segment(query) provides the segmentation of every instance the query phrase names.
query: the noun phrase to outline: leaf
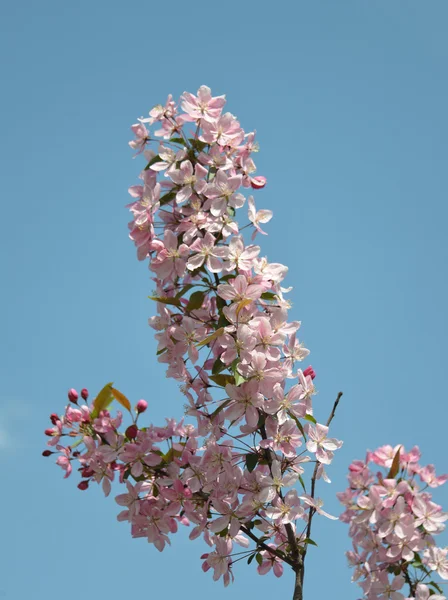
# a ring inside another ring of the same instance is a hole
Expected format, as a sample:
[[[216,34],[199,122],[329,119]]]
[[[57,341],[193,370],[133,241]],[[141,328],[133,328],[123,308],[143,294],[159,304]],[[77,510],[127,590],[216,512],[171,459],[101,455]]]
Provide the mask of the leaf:
[[[193,285],[195,284],[186,284],[175,296],[175,298],[180,298],[191,289],[196,286]]]
[[[254,470],[258,463],[258,455],[253,453],[250,453],[246,455],[246,466],[249,472],[251,472]]]
[[[303,427],[301,423],[297,417],[288,411],[287,412],[288,416],[293,419],[300,431],[306,442],[306,435]]]
[[[208,416],[212,419],[223,410],[226,406],[232,402],[232,398],[231,400],[230,398],[225,401],[212,413]]]
[[[306,494],[306,489],[303,479],[301,475],[299,475],[299,479],[298,477],[300,484],[301,484],[304,491]]]
[[[160,205],[162,206],[167,204],[176,198],[177,191],[171,191],[169,192],[160,198]]]
[[[212,370],[212,374],[214,375],[219,374],[219,373],[227,368],[227,365],[225,364],[218,358],[213,365]]]
[[[164,304],[173,305],[179,307],[181,306],[181,302],[179,298],[173,297],[166,297],[148,296],[148,298],[154,301],[163,303]]]
[[[247,381],[237,370],[235,373],[235,385],[238,386]]]
[[[191,144],[196,150],[200,152],[204,150],[208,145],[207,143],[197,139],[190,138],[189,140]]]
[[[222,326],[221,328],[217,329],[214,333],[210,335],[203,340],[197,344],[197,347],[201,347],[208,344],[216,339],[221,336],[224,332],[224,328]]]
[[[314,424],[318,423],[317,422],[315,418],[311,415],[307,414],[304,418],[306,420]]]
[[[201,291],[197,291],[193,293],[192,293],[189,299],[186,308],[187,312],[188,311],[196,310],[201,308],[205,298],[206,292]]]
[[[131,405],[127,397],[118,390],[112,387],[111,390],[112,394],[117,401],[125,408],[130,412],[131,412]]]
[[[277,295],[275,293],[267,291],[261,294],[261,299],[266,300],[275,300],[277,299]]]
[[[164,348],[162,349],[158,351],[157,351],[156,355],[158,356],[162,354],[167,351],[167,348]]]
[[[104,410],[110,405],[113,400],[113,396],[111,391],[113,384],[112,382],[105,385],[98,394],[93,403],[93,410],[91,416],[92,418],[96,418],[102,410]]]
[[[216,375],[211,375],[209,378],[218,385],[222,387],[224,387],[228,384],[235,384],[235,379],[232,375],[228,374],[218,374]]]
[[[144,170],[147,170],[154,164],[162,161],[162,158],[158,155],[156,155],[149,161]]]
[[[397,475],[399,471],[400,461],[400,456],[401,446],[400,446],[395,454],[390,470],[387,476],[387,479],[393,479]]]
[[[310,538],[306,538],[303,543],[310,545],[316,546],[316,547],[318,546],[316,542],[315,542]]]
[[[263,561],[263,559],[260,553],[257,553],[256,556],[256,560],[259,566],[260,565],[261,565]]]
[[[433,586],[438,593],[439,591],[439,594],[443,594],[443,589],[435,582],[432,581],[428,582],[428,585]]]
[[[236,311],[236,315],[238,316],[241,311],[244,307],[249,305],[252,303],[252,299],[247,298],[243,298],[238,304]]]
[[[247,562],[248,565],[250,565],[253,560],[255,556],[255,554],[252,554],[249,558]]]
[[[174,137],[169,140],[169,141],[173,143],[180,144],[184,146],[185,146],[185,140],[183,138],[179,137]]]

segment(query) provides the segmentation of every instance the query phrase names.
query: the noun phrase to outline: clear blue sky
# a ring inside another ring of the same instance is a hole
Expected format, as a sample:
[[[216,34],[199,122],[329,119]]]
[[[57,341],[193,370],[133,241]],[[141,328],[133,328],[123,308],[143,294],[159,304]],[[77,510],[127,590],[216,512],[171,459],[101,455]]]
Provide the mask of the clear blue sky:
[[[330,471],[334,483],[321,491],[330,512],[340,512],[334,493],[344,488],[348,462],[383,443],[419,444],[427,462],[434,462],[440,472],[448,472],[446,367],[447,361],[447,205],[448,5],[446,0],[349,0],[185,2],[9,1],[1,2],[0,174],[2,205],[1,230],[0,467],[2,474],[0,599],[105,597],[119,600],[143,593],[147,597],[237,599],[292,597],[292,575],[258,577],[253,566],[236,568],[236,584],[226,590],[201,571],[202,542],[189,542],[184,533],[173,538],[173,547],[161,554],[142,540],[131,540],[127,525],[115,522],[116,503],[96,489],[84,494],[75,489],[76,477],[65,482],[59,469],[41,457],[48,414],[63,409],[68,387],[87,387],[94,392],[111,380],[134,401],[146,397],[152,422],[180,415],[180,394],[155,359],[153,333],[146,324],[155,307],[147,298],[152,287],[146,266],[138,263],[127,235],[127,187],[135,182],[142,163],[131,159],[129,126],[156,103],[207,83],[216,94],[227,93],[229,110],[237,115],[246,131],[257,128],[261,151],[257,156],[258,173],[268,177],[268,186],[257,195],[258,205],[276,213],[261,244],[271,261],[288,264],[294,318],[302,320],[302,336],[311,351],[310,362],[318,373],[316,411],[323,421],[339,389],[345,394],[332,431],[345,442]],[[349,543],[345,524],[320,520],[315,535],[320,547],[310,552],[307,574],[307,600],[358,598],[343,554]],[[435,497],[448,506],[447,488]]]

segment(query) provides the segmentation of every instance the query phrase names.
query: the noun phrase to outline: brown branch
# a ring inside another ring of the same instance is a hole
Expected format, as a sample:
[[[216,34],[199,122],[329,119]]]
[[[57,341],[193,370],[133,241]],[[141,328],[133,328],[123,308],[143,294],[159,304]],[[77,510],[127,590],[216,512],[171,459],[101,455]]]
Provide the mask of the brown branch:
[[[257,544],[257,547],[262,548],[270,553],[274,555],[294,568],[294,566],[291,560],[277,551],[276,549],[269,546],[258,538],[245,526],[241,524],[241,530]]]

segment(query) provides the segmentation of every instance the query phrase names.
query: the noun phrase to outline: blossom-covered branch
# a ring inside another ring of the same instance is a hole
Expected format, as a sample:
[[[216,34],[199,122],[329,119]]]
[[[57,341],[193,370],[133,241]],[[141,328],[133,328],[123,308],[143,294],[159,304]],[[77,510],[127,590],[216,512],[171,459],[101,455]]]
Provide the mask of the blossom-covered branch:
[[[129,234],[136,247],[138,260],[147,261],[153,276],[157,314],[148,321],[156,333],[158,361],[166,366],[166,375],[179,382],[185,401],[184,417],[178,422],[169,419],[164,427],[141,423],[148,404],[141,400],[132,411],[130,401],[109,383],[89,405],[87,390],[81,394],[86,403],[82,405],[75,389],[69,392],[70,403],[62,416],[52,415],[49,445],[60,453],[57,462],[69,476],[74,461],[78,461],[82,480],[78,487],[85,490],[92,481],[102,484],[106,496],[116,475],[128,490],[115,498],[123,509],[118,520],[130,522],[133,537],[145,537],[161,551],[180,525],[193,526],[189,538],[203,537],[211,550],[202,556],[204,572],[212,568],[215,581],[222,577],[226,586],[233,579],[232,564],[244,557],[250,564],[255,557],[260,575],[272,570],[279,577],[286,563],[303,582],[303,563],[308,545],[311,519],[315,513],[333,518],[322,510],[322,501],[315,497],[315,482],[318,477],[329,480],[324,470],[343,443],[329,436],[329,427],[315,420],[312,401],[315,375],[312,367],[298,368],[309,352],[298,339],[299,321],[288,321],[289,303],[283,282],[288,270],[283,264],[269,262],[253,242],[273,216],[270,210],[257,210],[252,192],[264,187],[267,179],[256,175],[252,155],[257,149],[254,132],[245,133],[234,114],[224,112],[225,96],[212,96],[210,89],[203,85],[195,95],[185,92],[177,104],[171,96],[131,127],[136,137],[129,145],[146,160],[138,184],[131,187]],[[110,403],[115,399],[129,412],[131,423],[122,430],[123,414],[111,412]],[[303,478],[307,462],[313,470],[311,495],[307,494]],[[241,225],[237,217],[246,204],[247,223]],[[246,551],[235,553],[235,543]],[[302,598],[301,586],[294,598]]]

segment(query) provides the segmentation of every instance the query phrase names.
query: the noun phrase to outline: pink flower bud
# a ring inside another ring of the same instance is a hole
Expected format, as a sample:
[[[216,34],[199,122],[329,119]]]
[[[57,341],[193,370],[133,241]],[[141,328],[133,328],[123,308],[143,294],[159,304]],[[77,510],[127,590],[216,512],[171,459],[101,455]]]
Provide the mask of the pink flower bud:
[[[52,413],[50,416],[50,419],[53,425],[56,425],[56,423],[59,419],[60,420],[58,415],[56,413]]]
[[[267,182],[266,177],[262,176],[257,176],[252,178],[251,179],[251,187],[254,189],[261,189],[265,186]]]
[[[53,452],[49,450],[46,450],[42,452],[42,456],[47,457],[48,457],[53,454]]]
[[[68,392],[68,397],[69,401],[76,404],[79,396],[77,391],[73,388],[71,388]]]
[[[148,404],[144,399],[140,399],[136,405],[135,409],[138,413],[142,413],[147,410]]]
[[[310,376],[313,380],[316,376],[316,374],[312,366],[308,366],[303,372],[303,374],[305,377]]]
[[[84,480],[80,482],[77,487],[81,490],[87,490],[87,489],[89,485],[89,481],[85,480]]]
[[[125,434],[128,439],[135,439],[137,435],[138,431],[138,427],[134,424],[132,425],[131,425],[126,429]]]
[[[46,433],[44,434],[50,437],[52,437],[55,433],[53,429],[46,429],[44,433]]]
[[[89,393],[87,389],[85,388],[84,387],[81,391],[81,397],[86,401],[88,399]]]
[[[91,477],[94,473],[94,471],[88,467],[82,469],[81,474],[82,477]]]

